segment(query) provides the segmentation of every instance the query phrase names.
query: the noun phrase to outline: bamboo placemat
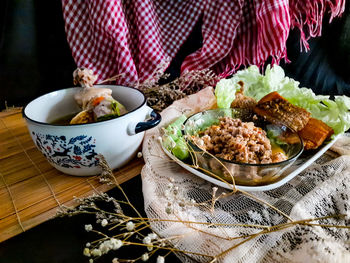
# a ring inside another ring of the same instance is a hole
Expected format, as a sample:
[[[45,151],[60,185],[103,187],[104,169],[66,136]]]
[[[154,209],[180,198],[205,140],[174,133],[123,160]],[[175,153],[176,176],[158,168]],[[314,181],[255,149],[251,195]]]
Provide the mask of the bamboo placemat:
[[[77,177],[66,175],[53,168],[39,151],[34,144],[27,129],[25,121],[22,117],[21,110],[17,108],[6,112],[0,112],[0,242],[10,238],[35,226],[51,218],[56,214],[57,209],[60,205],[75,206],[74,197],[81,197],[90,195],[94,192],[100,191],[105,192],[113,187],[99,182],[96,176],[90,177]],[[130,163],[114,172],[119,183],[122,183],[140,174],[142,167],[144,163],[142,158],[134,158]]]

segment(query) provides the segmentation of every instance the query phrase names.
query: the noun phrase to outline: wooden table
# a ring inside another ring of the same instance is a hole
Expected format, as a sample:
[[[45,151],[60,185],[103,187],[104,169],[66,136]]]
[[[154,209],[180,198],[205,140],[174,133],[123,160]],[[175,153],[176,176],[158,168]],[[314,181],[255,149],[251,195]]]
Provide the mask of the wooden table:
[[[96,176],[88,177],[78,177],[66,175],[52,167],[33,143],[21,113],[21,109],[17,108],[4,112],[0,112],[0,242],[10,238],[35,226],[55,216],[57,209],[60,205],[75,206],[74,197],[81,197],[90,195],[94,192],[105,192],[113,187],[105,184],[101,184]],[[120,184],[140,174],[142,167],[144,163],[142,158],[136,158],[127,165],[113,172]]]

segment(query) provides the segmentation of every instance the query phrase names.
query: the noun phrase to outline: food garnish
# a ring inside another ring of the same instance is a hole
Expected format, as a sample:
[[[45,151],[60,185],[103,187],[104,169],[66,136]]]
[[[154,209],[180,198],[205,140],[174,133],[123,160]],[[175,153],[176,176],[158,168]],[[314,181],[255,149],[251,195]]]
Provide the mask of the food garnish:
[[[243,81],[239,81],[238,83],[241,87],[235,94],[235,98],[230,107],[232,108],[249,109],[254,109],[257,104],[257,102],[255,99],[244,95],[244,85]]]
[[[260,116],[264,117],[268,121],[272,123],[276,122],[281,123],[287,126],[296,131],[303,129],[308,122],[310,118],[310,113],[304,109],[294,105],[290,103],[284,98],[276,92],[271,92],[258,101],[257,105],[254,108],[254,112]]]
[[[164,130],[163,143],[164,147],[171,151],[175,156],[181,160],[185,160],[189,157],[189,153],[186,141],[182,135],[182,131],[181,131],[183,123],[184,123],[187,118],[185,115],[182,115],[179,117],[173,122],[167,126]]]

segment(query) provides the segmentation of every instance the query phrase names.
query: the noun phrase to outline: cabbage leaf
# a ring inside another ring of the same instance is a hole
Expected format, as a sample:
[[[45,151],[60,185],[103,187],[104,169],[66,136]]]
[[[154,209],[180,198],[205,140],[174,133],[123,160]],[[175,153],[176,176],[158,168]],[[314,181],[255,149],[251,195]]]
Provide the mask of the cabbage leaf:
[[[231,104],[234,100],[236,91],[240,89],[240,85],[236,83],[239,82],[234,78],[230,78],[232,79],[221,79],[217,84],[215,90],[215,95],[217,100],[217,104],[219,108],[230,108]]]

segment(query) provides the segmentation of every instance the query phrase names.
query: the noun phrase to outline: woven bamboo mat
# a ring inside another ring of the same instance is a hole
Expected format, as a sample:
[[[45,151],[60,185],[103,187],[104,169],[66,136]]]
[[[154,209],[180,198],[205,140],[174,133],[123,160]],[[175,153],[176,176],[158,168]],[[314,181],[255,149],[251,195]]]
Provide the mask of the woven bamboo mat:
[[[77,177],[66,175],[53,168],[37,149],[32,140],[28,131],[20,109],[15,109],[5,112],[0,112],[0,242],[10,238],[35,226],[53,217],[56,213],[57,208],[61,205],[75,206],[74,197],[81,197],[90,195],[94,192],[110,190],[112,187],[100,183],[96,177]],[[142,167],[144,163],[142,158],[134,158],[129,164],[114,172],[119,183],[122,183],[140,174]]]

